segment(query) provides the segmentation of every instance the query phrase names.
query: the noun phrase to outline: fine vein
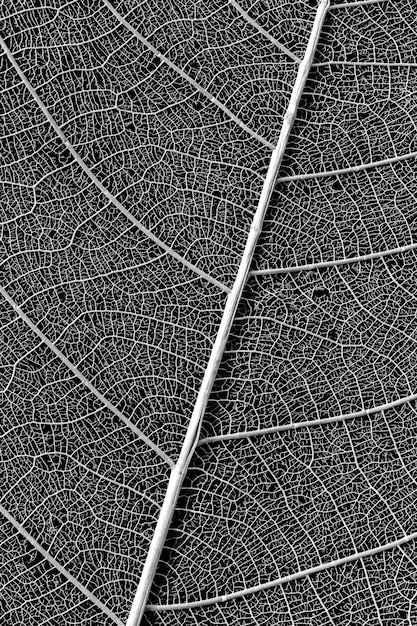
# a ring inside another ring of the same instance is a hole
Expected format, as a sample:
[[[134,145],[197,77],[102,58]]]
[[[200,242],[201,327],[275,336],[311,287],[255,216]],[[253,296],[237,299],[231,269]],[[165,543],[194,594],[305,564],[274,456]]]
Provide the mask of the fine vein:
[[[20,68],[13,55],[2,37],[0,37],[0,44],[9,60],[25,86],[58,136],[72,155],[74,159],[96,186],[139,230],[171,256],[198,275],[226,292],[231,292],[228,287],[196,266],[191,263],[157,237],[129,212],[106,187],[102,184],[83,160],[68,140],[65,134],[51,115],[36,91]]]
[[[272,149],[274,148],[274,145],[250,128],[222,103],[214,96],[178,66],[156,48],[133,26],[116,10],[108,0],[101,0],[118,20],[143,44],[167,65],[177,73],[196,89],[212,102],[216,106],[222,110],[225,114],[250,135],[264,145]]]
[[[85,597],[98,607],[109,617],[119,626],[123,626],[123,622],[89,590],[83,585],[57,561],[52,557],[50,553],[41,546],[36,540],[4,507],[0,503],[0,512],[33,547],[58,571],[71,583],[82,592]]]
[[[145,443],[151,448],[171,467],[174,465],[172,460],[150,439],[126,417],[104,396],[96,388],[78,369],[56,346],[52,341],[47,338],[44,334],[37,326],[24,312],[10,296],[2,286],[0,286],[0,293],[9,304],[10,304],[17,314],[36,334],[73,373],[108,409],[117,416]]]
[[[184,440],[183,446],[176,465],[172,471],[165,497],[141,576],[126,626],[139,626],[143,615],[151,586],[166,538],[182,484],[198,440],[202,421],[211,392],[226,345],[235,315],[247,278],[254,252],[277,176],[287,144],[297,110],[308,76],[329,3],[329,0],[321,0],[319,4],[303,61],[300,65],[276,147],[272,152],[271,159],[237,274],[232,290],[228,297],[215,341]]]

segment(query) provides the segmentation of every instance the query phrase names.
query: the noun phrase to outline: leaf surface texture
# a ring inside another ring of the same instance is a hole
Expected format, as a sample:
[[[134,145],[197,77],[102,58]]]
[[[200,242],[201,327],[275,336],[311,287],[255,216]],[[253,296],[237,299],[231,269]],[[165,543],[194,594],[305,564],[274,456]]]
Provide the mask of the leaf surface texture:
[[[2,16],[1,295],[1,527],[0,610],[4,624],[125,624],[163,505],[172,469],[179,459],[230,292],[234,287],[265,179],[315,23],[317,2],[144,2],[116,0],[36,3],[31,0],[6,5]],[[145,626],[242,625],[412,625],[416,620],[416,372],[416,113],[417,67],[414,6],[405,0],[330,3],[251,264],[169,530],[142,622]]]

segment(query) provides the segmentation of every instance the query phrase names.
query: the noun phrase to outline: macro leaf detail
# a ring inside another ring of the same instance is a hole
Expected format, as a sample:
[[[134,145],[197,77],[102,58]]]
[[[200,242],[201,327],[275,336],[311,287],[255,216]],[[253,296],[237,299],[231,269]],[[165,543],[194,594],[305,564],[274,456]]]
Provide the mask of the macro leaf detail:
[[[4,4],[0,20],[2,117],[1,194],[1,502],[0,616],[2,624],[172,626],[256,624],[410,626],[417,621],[416,529],[416,332],[416,97],[415,9],[408,0],[166,2],[128,0],[19,2]]]

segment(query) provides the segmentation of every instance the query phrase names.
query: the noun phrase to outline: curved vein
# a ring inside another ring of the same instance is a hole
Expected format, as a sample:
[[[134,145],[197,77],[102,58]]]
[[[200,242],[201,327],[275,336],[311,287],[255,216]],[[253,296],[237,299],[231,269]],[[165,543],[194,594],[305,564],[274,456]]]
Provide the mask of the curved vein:
[[[174,464],[172,459],[164,452],[148,437],[126,417],[104,396],[99,392],[96,388],[60,350],[56,347],[54,343],[47,338],[41,330],[37,327],[17,304],[9,295],[4,288],[0,286],[0,293],[9,304],[10,304],[17,314],[31,329],[54,353],[73,373],[109,410],[117,416],[145,443],[152,449],[172,468]]]
[[[272,150],[275,146],[263,137],[250,128],[222,103],[183,70],[157,49],[133,26],[116,10],[108,0],[101,0],[116,18],[144,45],[166,64],[220,109],[231,119],[251,136]]]
[[[376,259],[413,250],[417,248],[417,243],[413,243],[404,246],[359,256],[355,257],[350,257],[329,261],[325,261],[302,265],[268,269],[253,270],[248,274],[251,276],[257,276],[294,273],[301,271],[308,271],[323,268],[349,264]]]
[[[98,179],[73,147],[62,130],[51,115],[36,91],[20,68],[10,50],[1,36],[0,38],[0,44],[13,67],[21,79],[24,85],[31,95],[56,133],[78,164],[97,187],[139,230],[166,252],[196,274],[226,292],[230,292],[231,289],[193,264],[179,254],[172,248],[157,237],[129,212],[105,186]]]
[[[280,586],[292,581],[307,577],[329,569],[375,555],[385,551],[395,549],[402,545],[417,540],[417,531],[401,538],[365,551],[357,552],[342,558],[325,563],[261,584],[238,591],[223,595],[192,602],[187,602],[175,604],[155,605],[153,604],[147,605],[146,610],[155,612],[159,611],[176,610],[181,610],[221,603],[236,599],[248,595]]]
[[[229,4],[233,6],[248,23],[249,23],[265,37],[270,40],[273,44],[294,61],[297,63],[301,63],[301,59],[293,53],[285,46],[282,44],[249,15],[235,0],[229,0]]]
[[[415,393],[391,402],[354,412],[313,420],[302,421],[261,429],[257,429],[221,435],[207,437],[200,440],[197,445],[201,445],[236,439],[242,439],[244,438],[289,431],[312,427],[333,423],[342,422],[356,418],[363,417],[388,410],[417,400],[417,393]]]
[[[104,613],[109,617],[119,626],[124,626],[122,621],[105,605],[90,591],[57,561],[53,558],[51,554],[41,546],[33,536],[29,534],[27,530],[0,504],[0,512],[27,541],[62,575],[71,583],[82,592],[83,595],[95,605]]]

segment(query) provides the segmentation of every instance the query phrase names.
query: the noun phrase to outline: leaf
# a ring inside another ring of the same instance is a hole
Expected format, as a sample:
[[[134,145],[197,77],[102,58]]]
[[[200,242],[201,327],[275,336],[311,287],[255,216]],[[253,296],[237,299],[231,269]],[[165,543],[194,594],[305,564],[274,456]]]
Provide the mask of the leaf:
[[[285,2],[138,3],[130,0],[54,3],[17,2],[3,10],[1,71],[3,114],[2,162],[1,399],[1,613],[4,624],[228,624],[307,624],[402,625],[415,623],[417,591],[414,512],[416,495],[415,414],[415,240],[416,74],[414,10],[407,1]]]

